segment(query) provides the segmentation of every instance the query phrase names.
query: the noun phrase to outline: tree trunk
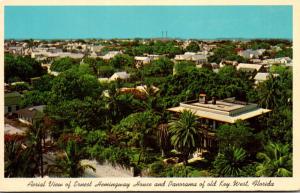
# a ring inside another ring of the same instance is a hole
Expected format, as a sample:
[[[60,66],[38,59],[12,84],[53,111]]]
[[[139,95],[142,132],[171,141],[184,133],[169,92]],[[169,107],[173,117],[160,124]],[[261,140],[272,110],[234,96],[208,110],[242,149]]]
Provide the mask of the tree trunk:
[[[39,149],[40,153],[39,151],[40,156],[39,154],[40,160],[40,168],[41,172],[40,170],[41,174],[41,177],[44,177],[43,164],[43,152],[42,139],[40,139],[39,146],[40,146]]]
[[[161,156],[164,157],[165,157],[165,152],[162,148],[161,152]]]

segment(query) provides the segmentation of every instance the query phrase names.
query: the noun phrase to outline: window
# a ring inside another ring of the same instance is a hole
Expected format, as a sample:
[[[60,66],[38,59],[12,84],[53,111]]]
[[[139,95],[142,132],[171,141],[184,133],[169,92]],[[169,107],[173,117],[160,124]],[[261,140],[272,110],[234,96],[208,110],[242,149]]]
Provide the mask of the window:
[[[8,112],[11,112],[12,111],[12,107],[10,106],[8,106]]]

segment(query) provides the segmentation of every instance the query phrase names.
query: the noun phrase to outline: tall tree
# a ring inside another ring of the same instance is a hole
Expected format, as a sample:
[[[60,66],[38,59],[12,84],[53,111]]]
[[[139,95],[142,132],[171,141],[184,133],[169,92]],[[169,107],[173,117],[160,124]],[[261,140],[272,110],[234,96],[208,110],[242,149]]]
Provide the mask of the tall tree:
[[[171,144],[178,150],[182,153],[185,165],[187,164],[190,154],[194,152],[198,146],[199,134],[197,126],[197,117],[192,112],[187,110],[183,110],[181,113],[180,118],[176,121],[171,122],[170,125]]]
[[[113,132],[119,136],[119,141],[124,143],[125,142],[129,146],[136,147],[140,148],[140,152],[138,160],[138,165],[142,158],[142,157],[146,151],[147,147],[152,146],[151,141],[154,140],[150,137],[153,135],[153,130],[156,126],[158,122],[159,118],[160,117],[156,115],[150,111],[148,111],[144,112],[134,113],[123,119],[122,120],[119,124],[112,129]]]

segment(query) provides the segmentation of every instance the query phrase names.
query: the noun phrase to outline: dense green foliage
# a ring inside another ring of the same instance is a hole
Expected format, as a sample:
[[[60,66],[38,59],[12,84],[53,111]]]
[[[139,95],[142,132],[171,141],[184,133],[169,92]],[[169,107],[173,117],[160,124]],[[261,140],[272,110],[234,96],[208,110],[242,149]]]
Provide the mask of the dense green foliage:
[[[248,61],[244,58],[238,55],[237,56],[236,47],[233,45],[232,45],[228,44],[230,45],[225,45],[221,47],[216,48],[214,51],[214,55],[210,56],[208,59],[209,62],[214,62],[219,63],[223,60],[229,60],[241,62],[245,62]]]
[[[63,57],[65,58],[61,58],[56,60],[52,63],[50,68],[52,71],[61,72],[62,72],[71,68],[75,66],[78,66],[80,62],[79,60],[68,57]]]
[[[149,64],[145,66],[141,69],[141,72],[144,77],[150,77],[148,76],[155,77],[159,77],[166,76],[172,73],[173,67],[173,63],[170,59],[163,57],[159,59],[154,61]]]
[[[124,69],[126,67],[133,67],[134,63],[134,61],[133,57],[130,56],[126,54],[119,54],[115,56],[115,57],[111,59],[110,64],[112,66],[115,68],[120,69]]]
[[[256,175],[258,176],[271,177],[269,176],[278,177],[291,177],[292,175],[292,155],[290,151],[290,148],[288,144],[284,145],[277,143],[269,143],[265,148],[265,152],[259,152],[257,155],[258,159],[262,160],[263,162],[259,164],[258,163]]]
[[[201,49],[200,48],[197,42],[192,41],[186,48],[186,51],[191,52],[197,52]]]
[[[149,54],[166,55],[169,57],[174,57],[175,55],[183,53],[182,49],[178,46],[177,46],[175,42],[171,41],[165,42],[161,41],[157,41],[155,42],[151,41],[147,44],[141,44],[127,48],[126,49],[126,53],[133,56],[138,56],[142,55],[146,53]]]
[[[5,82],[9,83],[19,81],[30,81],[30,78],[37,77],[38,77],[46,73],[46,72],[42,67],[40,63],[33,59],[27,56],[25,57],[20,56],[16,56],[9,54],[5,54],[4,61],[5,65],[4,69],[4,73],[5,77],[4,78]]]
[[[78,177],[83,175],[84,170],[91,167],[81,162],[82,159],[94,159],[101,163],[105,162],[126,167],[134,167],[135,174],[162,177],[188,177],[211,176],[229,177],[234,176],[292,176],[292,168],[293,86],[292,70],[279,64],[271,66],[270,72],[277,74],[256,85],[251,73],[237,71],[234,66],[229,65],[222,68],[216,73],[209,68],[197,68],[193,62],[173,62],[174,55],[187,51],[196,52],[200,50],[198,42],[192,41],[185,50],[182,44],[175,41],[145,41],[137,39],[133,41],[124,41],[114,40],[106,43],[103,52],[110,50],[122,50],[124,54],[120,54],[109,60],[85,57],[82,62],[69,58],[55,59],[50,70],[61,72],[58,76],[45,75],[39,63],[27,57],[5,55],[5,82],[22,81],[26,82],[17,84],[11,89],[22,92],[21,106],[47,105],[44,111],[46,119],[39,127],[30,130],[30,134],[21,139],[17,137],[5,136],[5,176],[12,177],[16,176],[29,177],[42,174],[41,153],[42,138],[51,137],[50,143],[59,153],[55,163],[46,170],[49,176]],[[238,100],[256,103],[261,107],[272,110],[265,115],[232,124],[217,123],[216,131],[209,127],[208,131],[215,133],[215,148],[208,151],[197,151],[203,159],[195,161],[188,160],[195,151],[204,148],[199,145],[204,133],[199,131],[209,124],[195,116],[191,111],[183,111],[177,116],[166,109],[177,106],[182,102],[198,99],[200,93],[205,93],[208,100],[234,97]],[[253,40],[238,45],[229,41],[217,42],[209,61],[218,63],[224,60],[235,60],[239,62],[249,62],[236,54],[238,49],[271,49],[271,46],[279,46],[283,51],[270,50],[265,56],[291,56],[291,42],[272,40],[261,41]],[[141,56],[147,53],[165,55],[140,68],[135,68],[133,56]],[[127,71],[130,75],[130,79],[107,82],[99,82],[98,77],[109,77],[117,71]],[[27,149],[22,149],[21,142],[29,145]],[[138,86],[145,86],[144,89],[134,89]],[[30,78],[40,76],[30,82]],[[22,162],[31,167],[25,168]]]

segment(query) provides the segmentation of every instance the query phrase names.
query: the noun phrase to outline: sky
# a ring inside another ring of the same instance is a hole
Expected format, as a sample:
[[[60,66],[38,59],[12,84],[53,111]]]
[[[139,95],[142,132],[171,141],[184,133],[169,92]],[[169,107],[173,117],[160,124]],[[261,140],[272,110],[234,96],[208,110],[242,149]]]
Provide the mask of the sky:
[[[232,38],[244,38],[248,39],[259,38],[273,38],[292,39],[292,14],[292,6],[5,6],[4,11],[4,31],[5,39],[68,39],[101,38],[105,39],[116,38],[155,38],[162,37],[162,31],[167,31],[168,38],[201,39]]]

